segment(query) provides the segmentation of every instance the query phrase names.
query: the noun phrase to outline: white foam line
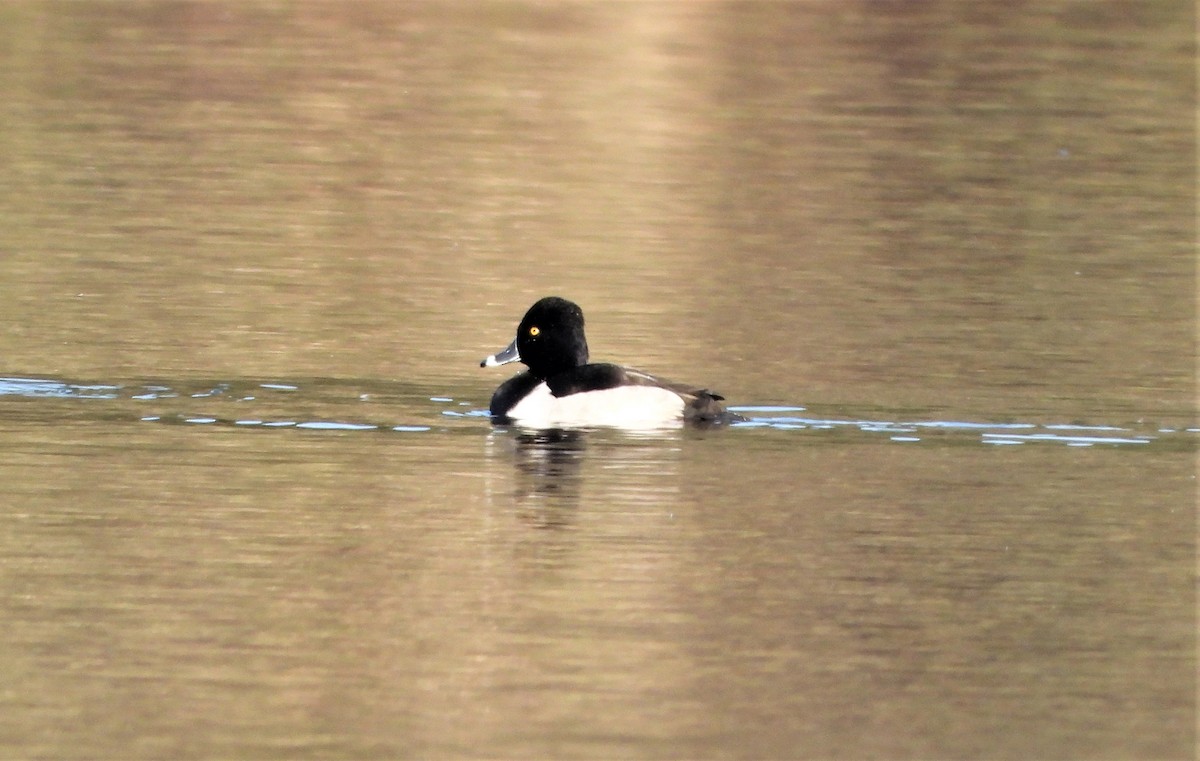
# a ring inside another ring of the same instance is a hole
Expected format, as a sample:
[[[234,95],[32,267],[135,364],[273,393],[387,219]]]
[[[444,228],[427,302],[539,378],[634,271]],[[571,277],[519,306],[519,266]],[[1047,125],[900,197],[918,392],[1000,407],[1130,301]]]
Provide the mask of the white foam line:
[[[357,424],[337,422],[317,421],[298,423],[296,428],[323,430],[370,430],[375,429],[379,426],[368,424]]]
[[[1029,441],[1035,440],[1054,441],[1065,443],[1094,444],[1098,443],[1121,444],[1145,444],[1151,441],[1147,438],[1092,437],[1088,436],[1064,436],[1056,434],[1023,434],[985,433],[981,435],[986,438]]]
[[[1007,424],[983,423],[960,421],[925,421],[921,422],[909,422],[903,424],[908,425],[931,428],[972,429],[1029,429],[1036,428],[1036,425],[1027,423],[1013,423]]]

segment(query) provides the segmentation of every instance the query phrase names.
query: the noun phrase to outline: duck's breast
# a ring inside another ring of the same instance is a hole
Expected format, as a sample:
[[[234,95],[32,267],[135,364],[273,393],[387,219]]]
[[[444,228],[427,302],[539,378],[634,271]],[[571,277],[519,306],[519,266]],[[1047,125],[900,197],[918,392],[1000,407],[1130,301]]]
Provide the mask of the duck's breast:
[[[519,424],[535,427],[582,427],[605,426],[628,428],[655,428],[680,423],[684,412],[684,399],[669,389],[647,385],[626,385],[594,391],[581,391],[558,397],[554,396],[546,384],[542,383],[535,387],[507,412],[507,417]]]

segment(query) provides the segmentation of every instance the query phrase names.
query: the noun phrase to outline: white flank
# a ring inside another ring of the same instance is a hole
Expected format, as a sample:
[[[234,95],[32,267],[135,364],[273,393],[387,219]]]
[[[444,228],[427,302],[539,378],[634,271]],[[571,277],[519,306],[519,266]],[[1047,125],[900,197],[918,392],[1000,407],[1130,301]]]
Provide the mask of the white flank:
[[[600,426],[633,429],[650,429],[678,425],[682,419],[684,404],[682,397],[666,389],[649,386],[624,386],[598,391],[578,393],[559,398],[553,397],[545,383],[537,386],[508,412],[508,416],[518,424],[535,428],[564,427],[591,427]]]

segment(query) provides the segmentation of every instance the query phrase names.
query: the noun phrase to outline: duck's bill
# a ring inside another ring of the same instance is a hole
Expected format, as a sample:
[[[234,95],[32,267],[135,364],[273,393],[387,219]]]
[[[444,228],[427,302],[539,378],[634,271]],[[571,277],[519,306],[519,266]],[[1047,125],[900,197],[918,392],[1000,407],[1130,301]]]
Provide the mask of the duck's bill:
[[[493,355],[486,357],[480,364],[481,367],[494,367],[521,360],[515,339],[510,345],[503,350]]]

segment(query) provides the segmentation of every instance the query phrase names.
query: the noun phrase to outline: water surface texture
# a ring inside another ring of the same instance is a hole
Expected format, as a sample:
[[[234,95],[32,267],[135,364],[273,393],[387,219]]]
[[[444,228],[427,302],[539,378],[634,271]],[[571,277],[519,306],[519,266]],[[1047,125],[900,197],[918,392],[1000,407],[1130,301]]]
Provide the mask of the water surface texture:
[[[2,5],[0,244],[0,758],[1186,758],[1195,754],[1196,522],[1194,10],[1189,3],[964,3],[14,3]],[[553,293],[584,306],[593,355],[720,391],[747,422],[711,430],[529,432],[491,426],[487,400],[512,368],[480,370],[536,298]]]

